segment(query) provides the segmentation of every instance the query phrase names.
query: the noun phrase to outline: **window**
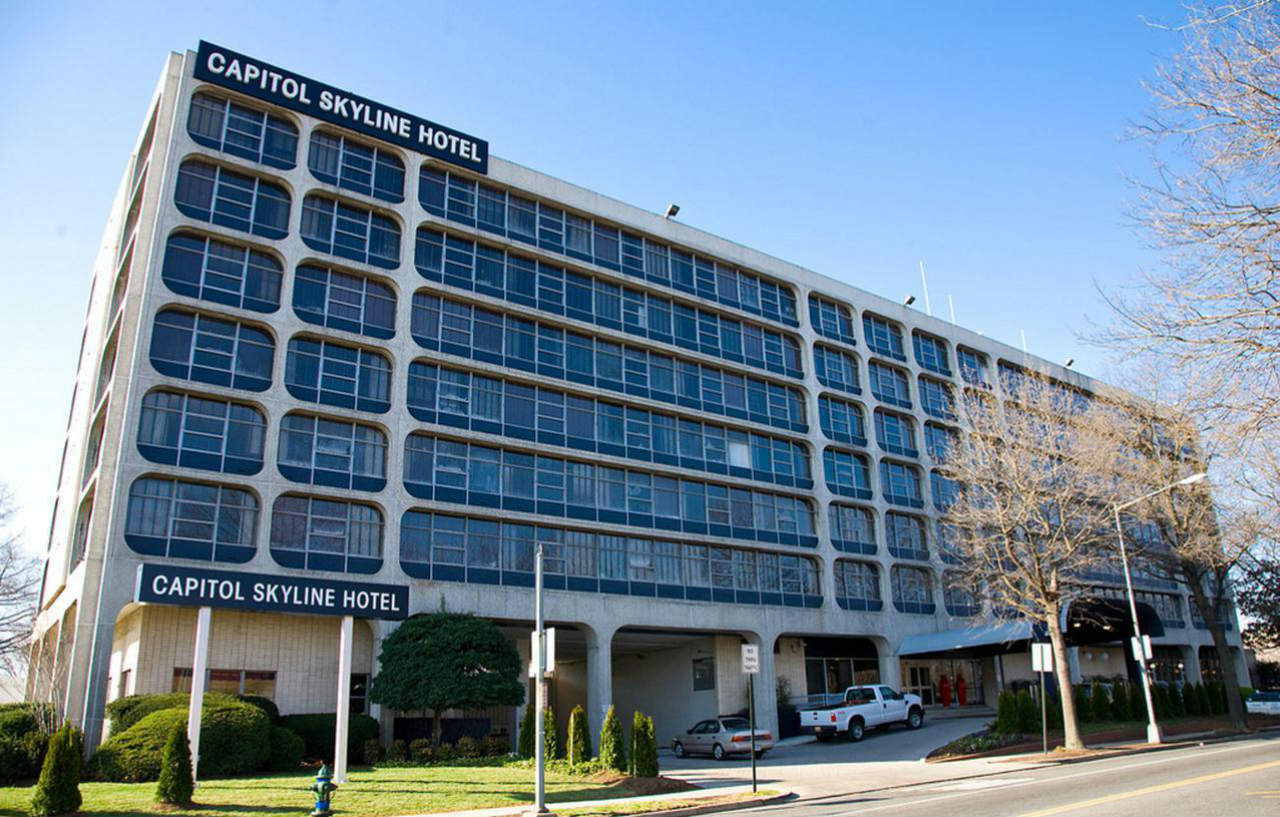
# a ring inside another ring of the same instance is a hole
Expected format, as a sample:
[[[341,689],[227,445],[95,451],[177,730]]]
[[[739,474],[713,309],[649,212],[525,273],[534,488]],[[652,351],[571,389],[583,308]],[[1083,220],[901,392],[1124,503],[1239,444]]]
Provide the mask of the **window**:
[[[271,554],[278,564],[287,567],[366,574],[376,573],[381,568],[383,525],[381,512],[371,505],[289,494],[278,497],[273,507],[271,525]]]
[[[924,426],[925,432],[925,445],[930,457],[939,462],[946,462],[951,452],[959,441],[958,434],[955,430],[928,421]]]
[[[832,300],[811,293],[809,297],[810,319],[816,332],[828,338],[853,345],[857,343],[853,327],[852,314],[849,308]]]
[[[736,320],[671,300],[546,263],[424,226],[416,231],[414,266],[425,279],[461,287],[602,326],[669,343],[673,340],[685,348],[791,377],[801,377],[799,345],[793,338],[762,325]]]
[[[394,203],[402,203],[405,172],[403,163],[394,153],[347,137],[322,131],[313,131],[311,138],[308,159],[308,166],[315,178],[323,182]]]
[[[880,402],[909,409],[911,405],[908,377],[906,373],[894,367],[872,361],[868,366],[868,370],[871,394]]]
[[[289,120],[201,91],[193,96],[188,116],[187,127],[192,139],[203,146],[242,158],[283,169],[291,169],[295,166],[298,131]]]
[[[843,610],[879,611],[883,608],[878,567],[871,563],[840,559],[836,561],[834,567],[837,603]]]
[[[175,203],[179,211],[191,218],[273,239],[284,238],[288,233],[288,222],[291,197],[284,188],[251,175],[236,172],[193,158],[182,163],[178,172]]]
[[[877,552],[873,511],[862,507],[832,503],[829,507],[828,517],[832,545],[843,552],[860,553],[871,555]]]
[[[894,605],[898,612],[920,614],[934,614],[935,608],[931,576],[926,569],[895,564],[891,569],[891,582]]]
[[[250,405],[200,397],[170,390],[155,390],[143,397],[137,441],[139,451],[146,459],[158,463],[245,475],[257,474],[262,467],[266,417]]]
[[[864,333],[867,346],[874,352],[902,361],[906,360],[901,328],[885,319],[865,312],[863,316]]]
[[[130,489],[125,528],[125,541],[134,552],[146,555],[237,563],[245,563],[253,557],[259,506],[256,498],[247,491],[233,487],[179,480],[144,477],[135,481]]]
[[[820,420],[823,433],[830,439],[858,446],[867,446],[864,410],[858,404],[823,395],[819,400]]]
[[[952,479],[946,477],[936,470],[930,472],[931,489],[934,506],[940,511],[945,511],[958,497],[959,492],[957,483]]]
[[[946,342],[940,338],[917,331],[912,334],[916,361],[921,367],[928,370],[948,377],[952,374]]]
[[[918,456],[915,440],[914,425],[911,419],[907,416],[876,408],[875,415],[876,436],[879,446],[887,452],[912,457]]]
[[[890,511],[885,514],[886,544],[891,555],[901,558],[923,561],[930,559],[925,537],[924,523],[917,517]]]
[[[948,615],[956,617],[975,617],[982,611],[975,594],[965,584],[966,580],[963,575],[954,571],[946,571],[943,575],[943,585],[944,607]]]
[[[957,358],[961,376],[966,383],[984,388],[991,388],[988,372],[988,364],[987,359],[984,355],[964,347],[957,347]]]
[[[940,419],[955,420],[956,416],[953,394],[950,385],[934,379],[922,376],[919,379],[920,396],[923,409],[929,414]]]
[[[420,170],[419,201],[429,213],[550,251],[571,256],[740,309],[795,326],[797,322],[795,297],[790,289],[747,272],[701,257],[697,257],[639,235],[623,233],[616,227],[570,213],[552,204],[523,197],[517,193],[478,183],[461,175],[426,164]]]
[[[283,267],[274,257],[266,253],[214,239],[187,233],[179,233],[168,238],[161,276],[168,288],[177,294],[221,304],[264,313],[274,312],[279,306]]]
[[[307,338],[294,338],[288,343],[285,378],[285,385],[290,394],[300,400],[384,414],[390,407],[391,365],[382,354],[350,346]]]
[[[396,295],[390,286],[365,276],[310,264],[301,264],[296,270],[293,297],[294,310],[301,319],[309,323],[352,332],[383,339],[391,339],[395,334]]]
[[[276,672],[232,669],[208,669],[205,688],[207,692],[217,692],[235,695],[249,695],[274,699],[276,690]],[[192,669],[188,667],[174,667],[170,691],[190,693],[192,686]]]
[[[391,218],[369,209],[348,204],[317,194],[310,194],[304,199],[301,226],[303,242],[313,249],[376,266],[393,269],[399,266],[399,258],[401,233],[398,224]]]
[[[550,324],[537,324],[517,317],[517,313],[502,313],[419,290],[412,298],[410,331],[415,342],[423,348],[469,357],[621,393],[636,394],[635,382],[648,382],[648,398],[684,405],[691,410],[736,417],[796,431],[807,430],[801,390],[679,359],[569,331]]]
[[[693,680],[693,691],[706,691],[715,689],[715,665],[713,656],[697,657],[692,660]]]
[[[68,562],[68,572],[75,569],[78,564],[82,561],[87,551],[88,541],[94,501],[92,492],[81,504],[77,512]]]
[[[379,491],[385,486],[387,441],[385,435],[373,426],[290,412],[281,420],[278,465],[281,474],[289,479],[332,487]]]
[[[153,367],[164,375],[254,391],[265,391],[271,384],[274,343],[266,332],[245,324],[174,309],[164,309],[155,318],[151,340],[150,357]]]
[[[871,498],[869,461],[864,455],[828,448],[823,451],[824,473],[828,489],[833,492],[864,499]]]
[[[851,394],[861,394],[857,357],[852,354],[818,345],[814,345],[814,358],[815,372],[822,385]]]
[[[909,465],[889,460],[881,460],[880,465],[881,486],[884,497],[891,503],[915,508],[924,507],[919,474],[915,468]]]

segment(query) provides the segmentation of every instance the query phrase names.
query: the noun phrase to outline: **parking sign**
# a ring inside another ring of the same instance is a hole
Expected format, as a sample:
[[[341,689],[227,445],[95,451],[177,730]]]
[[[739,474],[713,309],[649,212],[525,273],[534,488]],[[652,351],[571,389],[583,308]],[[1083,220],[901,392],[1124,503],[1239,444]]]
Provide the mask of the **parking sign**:
[[[746,674],[759,674],[759,656],[758,645],[746,644],[741,645],[742,668],[742,672]]]

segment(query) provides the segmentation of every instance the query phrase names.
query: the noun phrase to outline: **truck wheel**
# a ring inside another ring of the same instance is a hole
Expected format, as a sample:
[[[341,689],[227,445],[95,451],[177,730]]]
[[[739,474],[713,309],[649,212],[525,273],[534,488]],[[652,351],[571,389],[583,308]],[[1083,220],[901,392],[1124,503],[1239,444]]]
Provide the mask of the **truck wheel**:
[[[673,745],[672,750],[674,755],[678,758],[682,758],[686,755],[685,749],[681,743],[677,741]]]
[[[857,742],[863,740],[865,728],[862,718],[854,717],[849,723],[847,733],[848,739],[852,742]]]
[[[918,708],[912,708],[909,713],[906,722],[908,729],[919,729],[923,724],[923,720],[924,718],[922,710]]]
[[[717,761],[721,761],[725,759],[726,755],[725,751],[719,743],[715,743],[713,747],[712,755]]]

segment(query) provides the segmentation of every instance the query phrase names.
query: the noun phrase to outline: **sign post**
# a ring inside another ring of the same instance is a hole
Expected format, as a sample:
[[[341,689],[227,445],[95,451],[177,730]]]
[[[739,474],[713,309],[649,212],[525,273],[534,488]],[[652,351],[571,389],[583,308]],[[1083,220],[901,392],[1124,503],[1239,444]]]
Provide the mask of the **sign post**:
[[[545,753],[544,740],[545,702],[544,676],[547,641],[543,609],[543,550],[540,542],[536,546],[535,563],[535,623],[534,646],[535,704],[535,792],[534,815],[550,815],[545,802]]]
[[[206,685],[207,662],[211,620],[211,608],[207,606],[198,607],[192,671],[192,682],[188,716],[187,736],[190,748],[193,782],[198,780],[197,771],[199,758],[203,697]]]
[[[757,790],[757,777],[754,690],[754,676],[759,673],[759,646],[752,644],[741,644],[741,650],[742,672],[748,675],[750,747],[752,776],[752,790],[754,794]]]
[[[1052,644],[1046,643],[1033,643],[1031,647],[1032,653],[1032,670],[1039,673],[1040,687],[1042,734],[1042,751],[1047,755],[1047,697],[1045,679],[1045,672],[1053,672],[1054,662]]]
[[[341,618],[339,642],[339,657],[337,691],[337,706],[335,722],[334,779],[337,783],[347,783],[349,718],[350,710],[350,690],[353,630],[353,617],[348,615]]]

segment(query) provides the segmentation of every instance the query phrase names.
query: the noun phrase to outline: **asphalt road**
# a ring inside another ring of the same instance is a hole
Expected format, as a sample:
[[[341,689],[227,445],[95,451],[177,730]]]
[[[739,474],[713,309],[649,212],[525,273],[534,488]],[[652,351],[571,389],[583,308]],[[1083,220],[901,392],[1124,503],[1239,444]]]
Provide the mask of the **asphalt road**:
[[[912,817],[916,815],[971,815],[975,817],[1068,817],[1084,815],[1114,815],[1118,817],[1176,817],[1183,814],[1198,817],[1273,817],[1280,813],[1280,734],[1243,740],[1071,764],[1023,767],[1008,773],[960,780],[931,782],[903,788],[812,798],[753,810],[753,814],[770,817]]]

